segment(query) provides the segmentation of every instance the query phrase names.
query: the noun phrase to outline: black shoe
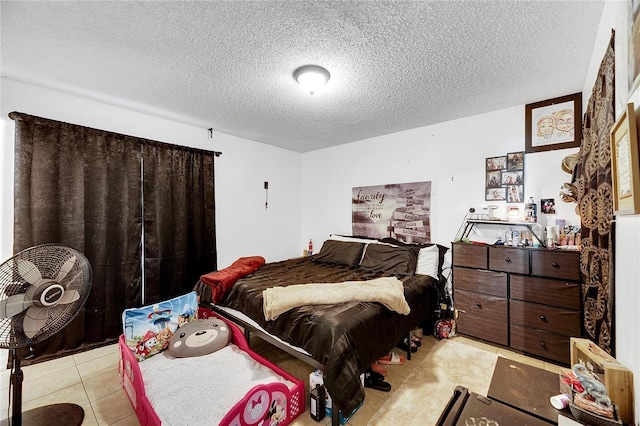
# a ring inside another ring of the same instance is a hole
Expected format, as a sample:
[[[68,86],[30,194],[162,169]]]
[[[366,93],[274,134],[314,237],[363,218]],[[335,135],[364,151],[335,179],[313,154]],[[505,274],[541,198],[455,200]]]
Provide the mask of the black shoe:
[[[384,381],[384,376],[378,373],[371,371],[366,371],[364,379],[364,386],[370,388],[386,392],[388,392],[392,389],[390,383]]]
[[[413,353],[417,352],[418,348],[414,342],[410,341],[410,339],[406,338],[403,339],[403,340],[399,342],[396,346],[401,349],[408,352],[410,347],[410,351]]]
[[[419,348],[422,344],[421,339],[415,336],[411,336],[411,341],[415,346]]]

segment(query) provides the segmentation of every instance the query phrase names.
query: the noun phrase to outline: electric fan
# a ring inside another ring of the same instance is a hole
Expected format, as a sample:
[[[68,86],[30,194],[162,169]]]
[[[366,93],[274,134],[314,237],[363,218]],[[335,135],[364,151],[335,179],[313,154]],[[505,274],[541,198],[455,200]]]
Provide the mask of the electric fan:
[[[87,299],[91,288],[92,270],[88,260],[79,252],[71,248],[54,244],[44,244],[25,249],[0,265],[0,348],[10,350],[12,363],[11,381],[12,389],[12,426],[19,426],[23,423],[28,424],[62,424],[69,425],[82,423],[84,412],[80,406],[73,404],[53,404],[21,413],[23,374],[21,370],[17,349],[32,346],[48,338],[61,330],[78,315]]]

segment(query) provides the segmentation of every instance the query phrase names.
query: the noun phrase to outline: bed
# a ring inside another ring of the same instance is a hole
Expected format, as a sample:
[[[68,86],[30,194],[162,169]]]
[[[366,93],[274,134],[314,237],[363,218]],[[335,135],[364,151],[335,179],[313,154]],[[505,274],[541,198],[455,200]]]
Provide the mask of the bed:
[[[374,362],[391,351],[414,327],[421,326],[430,327],[438,310],[438,302],[443,293],[446,281],[441,272],[447,248],[436,244],[413,245],[390,239],[369,239],[336,236],[325,241],[319,253],[312,256],[264,264],[248,275],[236,280],[220,300],[206,300],[211,293],[201,281],[196,287],[201,304],[208,302],[213,310],[245,328],[246,333],[253,332],[313,366],[323,370],[324,382],[333,403],[343,415],[353,412],[364,401],[364,391],[359,376]],[[378,279],[382,277],[394,277],[401,282],[405,299],[410,309],[407,315],[393,311],[381,303],[359,300],[333,304],[307,304],[295,307],[282,313],[274,320],[265,319],[265,292],[275,287],[286,287],[309,283],[327,286],[352,281],[358,282]]]
[[[146,426],[197,424],[286,426],[305,411],[305,400],[304,383],[268,361],[250,349],[241,330],[235,324],[223,319],[231,329],[232,337],[229,345],[213,353],[197,357],[177,358],[164,351],[140,362],[135,353],[127,343],[124,334],[119,338],[119,377],[141,425]],[[199,308],[198,318],[217,317],[211,310]]]

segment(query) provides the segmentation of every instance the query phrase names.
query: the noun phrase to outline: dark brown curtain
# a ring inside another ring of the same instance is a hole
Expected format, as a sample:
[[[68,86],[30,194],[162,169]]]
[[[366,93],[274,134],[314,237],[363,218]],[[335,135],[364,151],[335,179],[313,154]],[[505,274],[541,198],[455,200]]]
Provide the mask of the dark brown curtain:
[[[181,147],[13,112],[9,115],[16,122],[14,252],[42,243],[57,243],[70,246],[85,254],[93,268],[93,280],[90,294],[82,314],[56,335],[34,346],[37,361],[80,351],[114,341],[122,332],[122,313],[125,308],[152,303],[191,291],[201,275],[216,269],[214,178],[214,157],[220,153]]]
[[[84,312],[63,330],[52,337],[34,346],[37,359],[44,359],[94,347],[115,339],[121,332],[121,313],[125,307],[135,305],[140,298],[141,252],[141,201],[140,148],[126,136],[13,112],[9,116],[15,121],[14,252],[39,244],[56,243],[73,247],[86,255],[93,269],[93,279],[90,295],[84,307]]]
[[[144,237],[145,305],[190,292],[201,275],[217,269],[215,237],[214,194],[214,158],[217,153],[166,144],[146,143],[142,147],[144,162]]]
[[[581,218],[582,234],[581,268],[584,278],[583,291],[584,325],[587,336],[609,353],[614,355],[614,261],[613,257],[614,241],[610,137],[610,130],[614,124],[615,116],[614,78],[615,70],[614,39],[616,35],[612,33],[611,40],[600,67],[594,88],[588,103],[583,122],[583,138],[580,150],[580,158],[575,171],[574,184],[577,190],[577,200]]]

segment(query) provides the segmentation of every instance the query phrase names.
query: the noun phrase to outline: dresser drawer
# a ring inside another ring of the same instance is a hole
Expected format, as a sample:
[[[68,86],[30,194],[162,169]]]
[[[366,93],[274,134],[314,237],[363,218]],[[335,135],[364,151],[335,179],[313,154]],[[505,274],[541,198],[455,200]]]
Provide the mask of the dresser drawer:
[[[538,303],[576,310],[580,310],[580,295],[581,287],[580,283],[572,282],[565,280],[559,280],[517,275],[510,275],[510,298],[519,300]]]
[[[489,249],[489,269],[500,271],[524,274],[529,274],[529,250],[521,248],[512,248],[496,246],[491,246]]]
[[[509,301],[511,323],[567,336],[580,336],[580,312],[566,309],[533,303],[524,302],[516,300]]]
[[[522,327],[511,323],[510,330],[510,347],[514,349],[557,361],[563,364],[568,365],[570,361],[570,337]]]
[[[487,246],[483,245],[462,243],[454,243],[452,246],[452,261],[454,266],[461,266],[475,268],[487,269]]]
[[[454,306],[460,311],[464,311],[469,314],[486,318],[507,322],[508,317],[507,313],[508,303],[507,299],[480,293],[461,290],[454,290]]]
[[[548,250],[540,249],[542,250],[532,250],[531,256],[532,270],[532,275],[543,276],[553,278],[564,279],[576,281],[580,281],[581,277],[580,272],[580,252],[576,251]]]
[[[507,296],[507,274],[502,272],[497,272],[479,269],[455,268],[453,278],[453,288],[461,290],[467,290],[484,293],[506,298]]]
[[[467,313],[460,313],[458,319],[456,320],[457,330],[459,333],[468,335],[488,341],[500,344],[506,346],[508,345],[508,335],[509,327],[507,322],[499,321],[482,317]]]

